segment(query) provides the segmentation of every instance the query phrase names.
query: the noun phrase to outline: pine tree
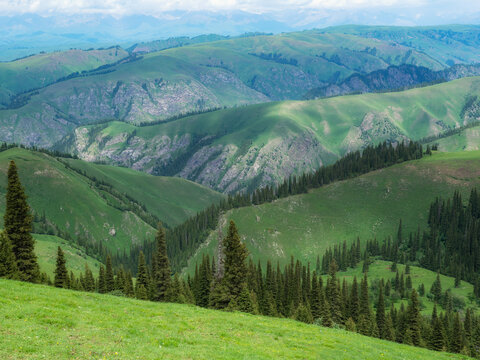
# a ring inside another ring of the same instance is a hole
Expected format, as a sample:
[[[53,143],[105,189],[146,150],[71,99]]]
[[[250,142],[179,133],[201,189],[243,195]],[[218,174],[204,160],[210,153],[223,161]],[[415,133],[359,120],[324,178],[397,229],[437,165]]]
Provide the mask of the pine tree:
[[[9,238],[4,232],[0,232],[0,277],[3,277],[13,279],[17,278],[18,274],[17,273],[17,268],[16,261]]]
[[[379,292],[379,296],[377,304],[376,315],[376,321],[380,338],[385,340],[386,336],[386,327],[385,306],[383,290],[382,282],[380,285]]]
[[[140,250],[138,261],[138,266],[137,277],[135,287],[135,292],[138,299],[146,300],[148,298],[148,294],[147,290],[150,286],[149,276],[147,267],[144,254]]]
[[[336,275],[337,269],[337,265],[335,259],[332,259],[330,265],[329,274],[329,278],[327,282],[326,293],[327,302],[329,303],[330,312],[332,321],[337,324],[343,324],[342,303],[340,292],[338,288]]]
[[[8,180],[6,198],[6,208],[4,216],[4,229],[11,243],[13,252],[15,256],[18,273],[20,280],[32,282],[36,282],[39,278],[39,268],[34,250],[34,240],[31,234],[33,217],[32,217],[25,192],[20,182],[15,162],[11,160],[8,171]]]
[[[66,262],[64,254],[60,246],[59,245],[57,251],[56,268],[54,272],[55,273],[54,284],[55,287],[63,288],[67,288],[68,280],[68,273],[66,267]]]
[[[111,255],[107,255],[106,262],[105,280],[106,292],[111,292],[115,290],[115,281],[113,272],[112,263],[110,256]]]
[[[102,294],[107,293],[106,284],[105,269],[103,265],[100,265],[99,271],[98,282],[98,292]]]
[[[445,347],[445,336],[442,321],[438,318],[437,313],[437,308],[435,303],[433,311],[431,322],[432,332],[430,340],[430,349],[438,351],[443,351]]]
[[[224,259],[225,266],[224,270],[225,272],[223,280],[228,291],[228,296],[230,300],[236,302],[238,307],[238,299],[241,293],[243,292],[247,285],[247,269],[245,261],[246,261],[248,254],[247,250],[244,244],[241,242],[235,223],[231,219],[227,235],[223,241],[224,246],[225,260]]]
[[[95,290],[95,281],[92,272],[89,268],[87,263],[85,263],[85,271],[84,282],[83,286],[85,291],[90,292],[96,291]]]
[[[431,287],[430,292],[434,297],[434,301],[437,303],[439,303],[441,299],[442,295],[442,289],[441,285],[440,276],[438,272],[436,278]]]
[[[153,272],[153,279],[155,290],[154,300],[158,301],[162,301],[164,302],[169,300],[167,295],[170,293],[171,279],[171,272],[170,265],[167,253],[167,248],[165,231],[161,223],[159,223],[157,232],[156,237],[156,254],[155,252],[156,267]]]
[[[407,309],[407,328],[410,332],[412,344],[419,347],[422,343],[421,330],[421,323],[422,321],[420,313],[420,306],[417,293],[415,289],[413,289],[411,295],[410,303]]]
[[[454,319],[452,332],[449,344],[449,351],[455,353],[460,353],[463,347],[462,338],[463,331],[462,330],[462,325],[460,319],[458,311],[455,315]]]

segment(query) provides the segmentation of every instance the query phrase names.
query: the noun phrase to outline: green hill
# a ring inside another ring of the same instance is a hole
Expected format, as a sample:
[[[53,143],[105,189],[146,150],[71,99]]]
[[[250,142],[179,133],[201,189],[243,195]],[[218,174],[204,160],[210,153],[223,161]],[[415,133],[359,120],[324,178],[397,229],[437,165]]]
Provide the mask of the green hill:
[[[104,65],[114,63],[130,55],[124,50],[118,47],[113,47],[105,50],[91,50],[87,51],[77,50],[72,50],[49,53],[44,53],[9,62],[0,62],[0,104],[8,106],[13,96],[29,90],[40,88],[51,84],[64,77],[76,72],[80,73],[90,71]]]
[[[3,216],[5,204],[6,175],[9,161],[14,159],[19,170],[20,177],[28,195],[28,200],[38,219],[45,217],[44,222],[54,225],[73,239],[83,238],[89,241],[100,242],[112,251],[119,249],[128,249],[132,243],[137,243],[154,234],[155,220],[150,215],[154,215],[171,227],[180,223],[198,211],[221,199],[221,195],[201,186],[182,179],[156,177],[128,169],[116,169],[110,166],[97,165],[74,160],[61,160],[45,154],[18,148],[13,148],[0,153],[0,216]],[[62,161],[68,161],[72,166],[67,168]],[[98,180],[101,180],[114,187],[105,186]],[[79,168],[82,172],[75,171],[71,168]],[[92,180],[93,176],[98,177],[96,182]],[[146,211],[140,206],[145,205]],[[138,194],[140,199],[135,199]]]
[[[259,260],[264,262],[268,259],[285,264],[292,255],[300,260],[314,264],[318,255],[322,256],[327,248],[335,244],[354,241],[358,235],[363,242],[376,238],[381,241],[387,236],[396,235],[400,218],[402,219],[405,233],[417,230],[418,226],[426,228],[429,208],[432,201],[438,196],[446,198],[451,197],[454,191],[458,190],[466,196],[470,193],[471,188],[480,185],[480,151],[472,152],[440,153],[373,172],[348,180],[334,183],[311,191],[307,194],[288,197],[277,200],[272,203],[235,209],[224,214],[220,224],[224,228],[228,219],[233,219],[255,262]],[[196,262],[201,263],[203,253],[215,254],[217,247],[217,231],[214,231],[189,262],[188,272],[193,273]]]
[[[198,359],[231,359],[235,358],[262,359],[294,358],[309,359],[413,359],[462,359],[466,356],[434,352],[427,350],[375,339],[344,331],[308,325],[291,320],[209,310],[186,305],[164,304],[140,301],[106,295],[77,292],[49,287],[0,279],[0,315],[2,319],[0,355],[3,359],[38,359],[44,357],[59,359],[83,358],[128,359],[177,359],[181,358]]]
[[[318,168],[322,164],[329,164],[350,151],[383,141],[401,141],[408,138],[417,139],[441,133],[450,129],[475,121],[479,114],[480,77],[472,77],[432,86],[393,93],[355,95],[308,101],[292,101],[268,103],[239,108],[222,110],[188,117],[162,124],[139,127],[119,122],[81,127],[60,146],[63,150],[78,153],[81,158],[88,160],[102,160],[113,164],[126,166],[161,175],[177,175],[225,192],[232,192],[278,182],[293,173],[300,173]]]
[[[79,125],[114,119],[134,124],[162,120],[179,114],[225,106],[230,107],[275,100],[300,99],[311,89],[342,81],[354,73],[364,74],[394,65],[409,64],[439,70],[445,67],[435,59],[414,49],[388,41],[382,41],[345,34],[326,34],[319,31],[307,31],[271,36],[245,37],[172,48],[147,54],[109,68],[93,76],[80,77],[53,84],[26,98],[28,103],[20,108],[0,111],[0,140],[45,146],[51,146]],[[42,74],[43,69],[39,68],[37,73]]]

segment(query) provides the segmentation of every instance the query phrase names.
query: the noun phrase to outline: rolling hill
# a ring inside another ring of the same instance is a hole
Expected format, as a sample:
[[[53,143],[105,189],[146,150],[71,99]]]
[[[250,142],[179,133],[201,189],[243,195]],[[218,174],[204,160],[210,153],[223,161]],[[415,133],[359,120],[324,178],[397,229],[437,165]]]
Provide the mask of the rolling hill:
[[[87,76],[78,77],[53,84],[34,93],[25,94],[20,108],[0,110],[0,140],[43,146],[51,146],[78,126],[108,120],[118,120],[133,124],[165,120],[173,116],[194,111],[201,111],[224,106],[230,107],[275,100],[300,99],[312,89],[341,82],[353,74],[367,74],[371,72],[405,64],[424,67],[433,70],[443,70],[446,66],[433,57],[409,47],[389,41],[337,33],[333,34],[312,30],[303,32],[245,37],[195,44],[153,52],[132,59]],[[29,76],[20,63],[28,58],[3,65],[21,69],[20,76]],[[59,53],[57,57],[68,58],[68,53]],[[114,53],[111,48],[107,54]]]
[[[366,337],[341,330],[308,325],[291,320],[209,310],[187,305],[165,304],[134,300],[112,296],[78,292],[0,279],[0,314],[2,318],[0,356],[4,359],[37,359],[43,356],[59,359],[83,358],[136,359],[177,359],[181,358],[202,359],[229,359],[234,358],[265,359],[291,358],[314,359],[322,358],[335,359],[404,359],[408,358],[423,359],[465,359],[465,356],[436,352]]]
[[[28,195],[30,204],[38,219],[45,218],[43,222],[51,225],[62,232],[62,236],[68,235],[73,239],[81,238],[88,241],[99,242],[112,251],[119,249],[128,249],[132,243],[140,242],[154,234],[156,217],[169,226],[174,226],[223,197],[219,194],[191,182],[177,178],[156,177],[128,169],[117,169],[113,167],[86,163],[77,160],[56,158],[46,154],[18,148],[13,148],[0,153],[0,216],[3,216],[5,204],[6,176],[9,160],[14,160],[19,170],[20,177]]]
[[[140,127],[120,122],[113,122],[76,128],[75,133],[58,145],[61,150],[78,154],[80,158],[90,161],[105,161],[112,164],[125,166],[157,175],[178,175],[223,192],[233,192],[279,182],[293,173],[300,173],[318,168],[321,164],[330,164],[348,152],[383,141],[401,141],[407,139],[417,139],[441,133],[453,128],[476,121],[480,116],[479,108],[480,78],[472,77],[427,87],[392,93],[354,95],[309,101],[296,101],[274,102],[212,112],[181,118],[170,122]]]
[[[396,235],[400,218],[402,219],[404,233],[426,228],[428,212],[432,201],[438,196],[448,198],[457,190],[467,196],[473,187],[480,185],[480,151],[473,152],[439,153],[421,159],[400,164],[351,179],[334,183],[311,191],[307,194],[293,196],[277,200],[271,203],[234,209],[224,214],[219,223],[225,234],[225,227],[229,219],[233,219],[255,263],[260,260],[264,264],[268,259],[283,264],[289,262],[291,255],[304,262],[316,263],[317,255],[321,258],[327,248],[345,241],[349,244],[358,237],[364,242],[376,238],[381,241],[386,237]],[[196,263],[201,263],[202,254],[214,255],[217,250],[218,230],[213,232],[190,260],[186,272],[193,273]]]
[[[34,89],[42,88],[74,73],[85,73],[105,65],[114,63],[129,56],[128,52],[118,47],[113,47],[108,49],[91,50],[87,51],[77,50],[71,50],[59,52],[47,53],[43,53],[8,62],[0,62],[0,104],[8,108],[15,95]]]

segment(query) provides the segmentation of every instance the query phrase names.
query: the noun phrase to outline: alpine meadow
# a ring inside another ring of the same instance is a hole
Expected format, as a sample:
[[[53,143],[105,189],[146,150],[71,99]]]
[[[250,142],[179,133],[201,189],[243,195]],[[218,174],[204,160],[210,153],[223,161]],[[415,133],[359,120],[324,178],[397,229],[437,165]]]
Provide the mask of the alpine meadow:
[[[184,0],[174,2],[128,1],[0,1],[0,223],[0,359],[196,359],[480,359],[480,5],[468,0],[405,2],[395,0],[326,2],[234,0],[228,2]]]

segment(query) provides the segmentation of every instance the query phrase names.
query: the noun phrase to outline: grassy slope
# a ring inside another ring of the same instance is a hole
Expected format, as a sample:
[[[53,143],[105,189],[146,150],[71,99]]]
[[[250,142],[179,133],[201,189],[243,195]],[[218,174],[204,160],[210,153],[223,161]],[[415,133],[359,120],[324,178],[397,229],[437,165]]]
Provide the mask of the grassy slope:
[[[278,260],[282,263],[289,261],[291,255],[314,264],[318,255],[322,256],[325,250],[330,246],[345,241],[350,242],[358,236],[364,241],[376,237],[381,240],[386,236],[396,234],[399,219],[403,220],[405,233],[416,230],[418,226],[425,227],[430,203],[438,196],[450,197],[456,189],[468,196],[471,188],[480,184],[480,151],[473,152],[438,153],[420,160],[401,164],[345,181],[339,182],[311,191],[307,194],[289,197],[267,204],[236,209],[227,213],[224,218],[235,220],[240,233],[255,261]],[[190,261],[188,271],[192,273],[196,262],[200,262],[202,253],[214,253],[217,241],[217,232],[213,232],[207,241]]]
[[[115,62],[129,55],[127,52],[120,48],[113,48],[104,50],[92,50],[88,51],[76,50],[72,50],[35,55],[11,62],[0,62],[0,94],[5,95],[13,95],[18,93],[47,85],[63,77],[75,72],[79,72],[91,70],[103,65]]]
[[[329,329],[287,320],[209,310],[186,305],[162,304],[140,301],[104,295],[83,293],[0,279],[0,316],[3,320],[0,329],[0,356],[4,359],[38,359],[42,358],[69,359],[101,358],[106,359],[276,359],[319,359],[412,359],[458,359],[466,357],[444,353],[434,353],[427,350],[374,339],[341,330]]]
[[[467,151],[480,150],[480,126],[473,127],[464,129],[458,133],[447,137],[438,139],[431,142],[430,144],[438,144],[438,150],[446,152]]]
[[[181,178],[154,176],[126,168],[103,165],[99,165],[79,160],[65,159],[74,168],[85,172],[87,176],[96,178],[109,184],[122,193],[125,193],[146,206],[147,210],[151,213],[156,215],[163,221],[170,226],[174,226],[184,222],[187,218],[192,216],[209,205],[220,201],[224,197],[220,194],[210,189]]]
[[[72,244],[65,240],[55,236],[47,235],[34,234],[35,240],[35,252],[38,258],[40,268],[42,272],[46,272],[53,279],[56,264],[57,250],[58,246],[60,246],[64,252],[68,270],[73,272],[77,275],[85,272],[85,264],[87,263],[89,267],[95,275],[97,274],[100,264],[96,259],[90,257],[80,248]]]
[[[120,210],[110,205],[102,196],[109,196],[94,187],[88,179],[67,168],[57,160],[45,154],[16,148],[0,153],[0,215],[4,213],[4,199],[6,176],[9,160],[15,160],[31,206],[40,215],[45,212],[46,217],[60,228],[67,231],[73,236],[86,235],[91,238],[102,241],[112,250],[128,248],[132,242],[139,241],[154,234],[154,229],[132,213]],[[129,193],[133,196],[144,190],[150,191],[143,197],[150,196],[149,204],[152,211],[168,224],[174,224],[187,218],[192,212],[200,210],[219,199],[220,195],[193,183],[176,178],[158,178],[130,170],[84,164],[87,173],[103,171],[105,177],[121,185],[117,191]],[[177,199],[165,193],[177,190]],[[113,237],[109,232],[114,227],[117,234]],[[153,202],[156,202],[162,206],[152,206]]]
[[[425,286],[425,296],[419,298],[422,304],[422,313],[430,316],[433,310],[434,302],[427,298],[431,285],[436,280],[436,273],[429,270],[414,266],[411,266],[410,273],[412,280],[412,287],[418,290],[418,286],[423,283]],[[478,311],[478,306],[476,301],[470,301],[473,294],[473,285],[469,283],[462,281],[458,288],[454,287],[455,278],[440,275],[442,287],[442,291],[451,290],[452,295],[463,300],[466,306]],[[368,276],[370,280],[383,278],[386,282],[389,279],[394,280],[396,273],[390,271],[391,262],[376,260],[369,266]],[[356,276],[358,281],[363,277],[362,268],[363,264],[360,265],[354,269],[348,269],[347,271],[337,273],[340,280],[345,278],[349,284],[353,281],[353,277]],[[405,265],[397,264],[397,268],[400,273],[405,272]],[[408,302],[402,299],[406,306]],[[395,304],[400,306],[400,301]]]

